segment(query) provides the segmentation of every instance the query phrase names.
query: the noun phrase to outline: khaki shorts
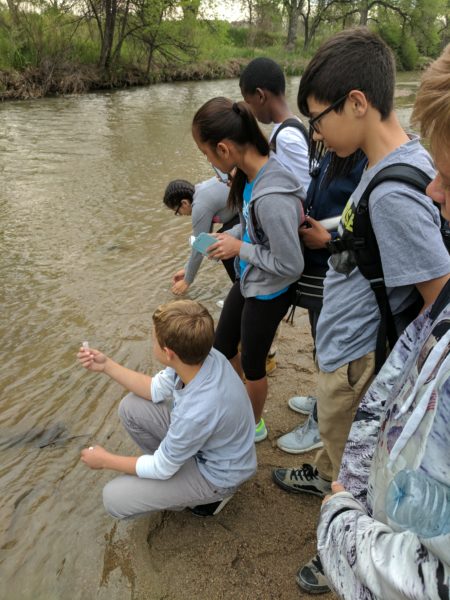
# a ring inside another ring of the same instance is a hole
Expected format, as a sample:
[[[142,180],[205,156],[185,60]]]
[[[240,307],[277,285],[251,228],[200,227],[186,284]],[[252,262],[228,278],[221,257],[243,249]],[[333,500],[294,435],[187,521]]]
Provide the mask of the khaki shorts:
[[[332,481],[337,480],[344,450],[355,414],[362,398],[374,378],[374,351],[339,368],[333,372],[329,373],[319,370],[318,375],[317,404],[319,430],[324,446],[316,455],[315,463],[321,476],[325,479]]]

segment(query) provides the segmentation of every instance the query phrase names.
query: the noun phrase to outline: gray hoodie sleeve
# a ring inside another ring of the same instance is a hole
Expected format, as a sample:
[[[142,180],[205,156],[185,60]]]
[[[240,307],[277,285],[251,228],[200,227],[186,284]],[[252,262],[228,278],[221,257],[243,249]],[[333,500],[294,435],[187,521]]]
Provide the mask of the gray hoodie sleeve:
[[[212,230],[212,226],[214,214],[214,210],[205,203],[200,203],[194,202],[192,209],[192,234],[196,237],[203,232],[208,233]],[[185,268],[185,281],[190,284],[194,281],[204,255],[192,248],[191,253]]]
[[[230,235],[235,238],[240,240],[241,238],[242,240],[242,228],[241,223],[238,223],[230,229],[226,231],[226,234]]]
[[[243,243],[240,252],[240,257],[247,262],[269,273],[280,276],[296,278],[300,276],[304,267],[304,262],[298,232],[301,216],[300,200],[297,205],[289,194],[273,192],[265,195],[255,202],[255,215],[269,241],[270,249],[261,244],[255,244]]]
[[[226,214],[226,207],[228,195],[228,188],[223,184],[209,180],[196,187],[192,209],[192,233],[196,237],[203,232],[208,233],[212,231],[214,218],[218,213]],[[185,281],[190,284],[193,282],[197,273],[203,258],[202,254],[193,249],[185,268]]]

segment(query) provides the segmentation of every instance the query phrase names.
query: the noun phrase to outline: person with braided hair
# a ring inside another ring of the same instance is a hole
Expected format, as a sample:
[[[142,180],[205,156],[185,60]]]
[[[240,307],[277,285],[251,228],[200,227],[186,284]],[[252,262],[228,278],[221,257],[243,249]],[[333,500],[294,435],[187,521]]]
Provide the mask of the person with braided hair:
[[[260,442],[268,436],[262,414],[268,390],[266,371],[266,359],[276,330],[292,301],[292,284],[300,277],[304,264],[298,231],[303,219],[302,202],[305,196],[304,189],[290,170],[284,167],[275,154],[270,152],[269,143],[261,131],[249,105],[222,97],[216,97],[205,103],[195,114],[192,125],[193,138],[200,150],[214,167],[225,173],[235,171],[228,200],[230,207],[239,210],[240,223],[226,233],[214,234],[218,241],[209,248],[209,257],[220,260],[234,258],[238,279],[233,285],[226,298],[216,330],[214,347],[226,356],[240,375],[245,375],[247,392],[252,403],[256,424],[255,441]],[[241,342],[240,354],[237,348]]]
[[[228,186],[214,177],[195,185],[183,179],[172,180],[167,186],[163,198],[164,204],[178,216],[192,216],[193,236],[197,237],[201,232],[210,233],[213,229],[214,223],[223,223],[222,227],[217,231],[222,232],[228,230],[239,222],[236,209],[227,208],[227,202],[229,191]],[[181,295],[185,293],[193,282],[203,259],[203,255],[192,248],[189,259],[184,268],[177,271],[172,278],[172,286],[171,291],[176,295]],[[234,267],[234,258],[222,261],[229,277],[233,283],[236,277]]]

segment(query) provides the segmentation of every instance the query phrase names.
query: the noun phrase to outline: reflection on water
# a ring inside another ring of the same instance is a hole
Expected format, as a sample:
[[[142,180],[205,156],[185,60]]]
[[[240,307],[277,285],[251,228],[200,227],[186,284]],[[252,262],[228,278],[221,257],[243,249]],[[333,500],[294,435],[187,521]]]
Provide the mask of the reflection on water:
[[[211,96],[224,95],[239,99],[237,80],[213,82],[169,84],[115,93],[6,104],[0,106],[0,124],[3,134],[0,143],[1,291],[0,462],[0,547],[1,597],[11,599],[94,598],[101,579],[105,534],[113,526],[101,507],[101,487],[112,475],[88,470],[79,463],[79,449],[92,442],[104,444],[116,452],[131,447],[120,431],[115,410],[122,391],[104,377],[84,373],[73,358],[83,339],[133,368],[153,370],[149,339],[152,312],[160,302],[169,300],[171,273],[182,267],[188,253],[189,219],[175,219],[162,205],[163,190],[170,179],[182,177],[196,182],[212,175],[210,167],[194,146],[190,133],[190,121],[196,109]],[[216,303],[230,284],[222,267],[205,261],[189,296],[203,301],[217,317]],[[401,120],[408,121],[414,81],[400,85]],[[295,106],[298,78],[290,79],[288,93],[291,105]],[[119,586],[116,597],[127,597]]]

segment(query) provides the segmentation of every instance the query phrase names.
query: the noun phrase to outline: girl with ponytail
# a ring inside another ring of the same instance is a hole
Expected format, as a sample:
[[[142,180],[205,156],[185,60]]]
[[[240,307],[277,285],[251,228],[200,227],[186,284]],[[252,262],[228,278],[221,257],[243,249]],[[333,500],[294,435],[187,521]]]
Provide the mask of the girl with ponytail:
[[[255,442],[267,438],[267,430],[261,417],[267,395],[266,358],[278,325],[288,309],[292,299],[291,285],[298,279],[303,269],[303,260],[298,233],[298,229],[303,220],[302,202],[304,193],[293,174],[280,163],[275,154],[269,154],[269,145],[246,102],[235,102],[219,96],[208,101],[195,114],[192,125],[194,141],[213,166],[226,173],[234,173],[228,201],[230,208],[238,208],[240,223],[226,233],[216,234],[217,242],[209,248],[209,258],[222,260],[235,257],[235,268],[239,278],[232,287],[226,299],[216,331],[214,346],[226,356],[240,375],[245,375],[246,386],[253,408],[256,423]],[[237,352],[240,341],[241,353]]]

